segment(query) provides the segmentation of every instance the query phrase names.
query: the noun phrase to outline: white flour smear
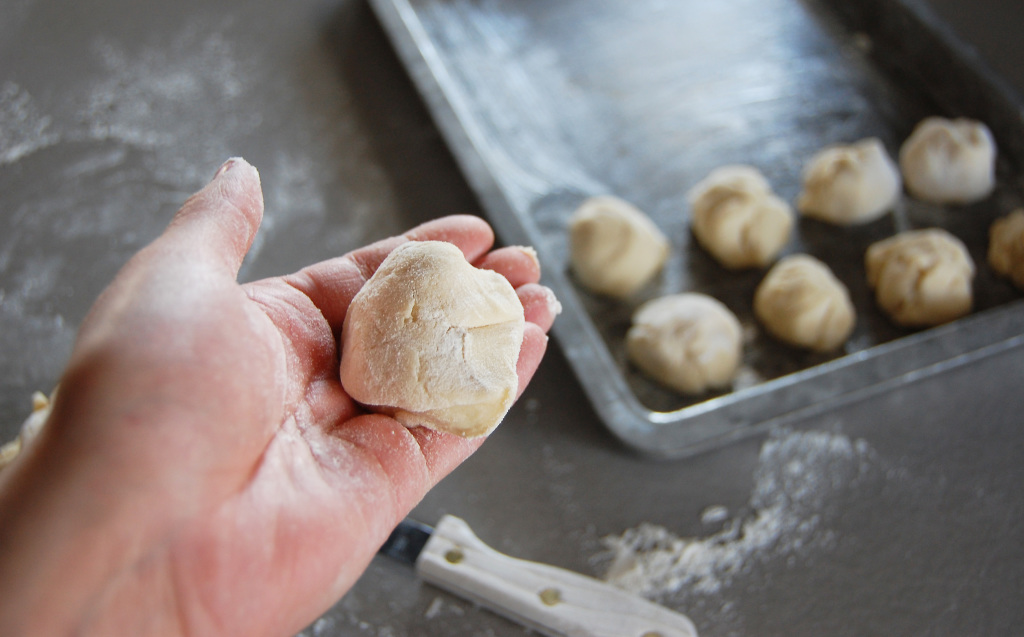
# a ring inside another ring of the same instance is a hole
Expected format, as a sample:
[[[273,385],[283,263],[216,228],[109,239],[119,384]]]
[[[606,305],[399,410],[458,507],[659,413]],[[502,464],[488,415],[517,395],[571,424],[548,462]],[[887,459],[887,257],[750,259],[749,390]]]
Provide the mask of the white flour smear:
[[[43,148],[56,144],[59,140],[59,135],[52,129],[52,118],[41,113],[28,93],[17,84],[7,81],[0,85],[0,166],[14,163],[23,157]]]
[[[92,48],[106,72],[92,84],[78,118],[87,128],[69,131],[68,138],[115,142],[144,151],[158,149],[156,175],[163,182],[187,184],[189,188],[207,181],[213,166],[232,154],[235,143],[257,128],[260,122],[258,113],[245,107],[251,71],[225,35],[205,25],[194,25],[184,29],[166,42],[131,51],[108,39],[97,39]]]
[[[93,82],[83,94],[75,92],[73,102],[42,104],[12,80],[0,84],[0,166],[11,164],[37,151],[64,142],[113,142],[142,150],[160,149],[161,177],[191,186],[205,182],[216,161],[228,157],[235,141],[254,131],[260,122],[258,113],[243,109],[248,84],[247,69],[233,50],[232,44],[219,32],[197,25],[183,30],[170,42],[130,52],[111,40],[97,39],[91,52],[100,62],[105,72]]]
[[[843,490],[857,485],[869,472],[874,454],[864,441],[824,432],[790,432],[769,439],[762,447],[755,475],[756,482],[749,504],[750,514],[728,522],[722,531],[704,538],[683,538],[660,526],[644,523],[617,536],[602,538],[607,553],[600,557],[611,560],[604,579],[616,586],[650,598],[661,598],[673,593],[716,594],[755,564],[772,559],[793,557],[812,548],[826,548],[835,542],[834,533],[827,528],[829,502]]]

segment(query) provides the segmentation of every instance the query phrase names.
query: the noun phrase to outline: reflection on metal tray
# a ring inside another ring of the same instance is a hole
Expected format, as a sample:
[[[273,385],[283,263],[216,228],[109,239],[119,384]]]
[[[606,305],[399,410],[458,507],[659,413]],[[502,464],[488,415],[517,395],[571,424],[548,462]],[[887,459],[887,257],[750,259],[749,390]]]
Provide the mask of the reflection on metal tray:
[[[851,3],[807,0],[639,1],[373,0],[373,4],[504,243],[535,245],[545,271],[545,282],[555,290],[566,309],[555,325],[556,337],[606,425],[628,445],[655,456],[680,457],[757,430],[785,414],[832,405],[841,398],[896,385],[944,367],[1024,343],[1024,306],[1015,290],[984,267],[989,223],[1021,203],[1020,172],[1024,149],[1019,100],[948,35],[919,2],[896,0]],[[858,312],[858,327],[843,352],[831,357],[803,352],[776,343],[755,324],[751,297],[764,272],[726,272],[694,244],[688,230],[685,191],[714,168],[731,162],[757,165],[784,199],[793,200],[799,191],[802,165],[825,145],[878,136],[893,156],[918,120],[933,114],[973,116],[989,123],[1000,146],[997,192],[982,203],[950,209],[904,198],[894,213],[862,227],[838,228],[802,219],[786,252],[808,252],[826,261],[849,288]],[[626,362],[623,341],[633,310],[646,299],[689,289],[719,297],[738,315],[750,337],[737,386],[725,394],[689,400],[648,381]],[[963,239],[978,265],[975,314],[953,324],[916,333],[894,327],[875,309],[863,272],[863,252],[870,243],[904,229],[941,226]],[[673,241],[673,254],[659,278],[627,303],[598,298],[576,286],[569,271],[566,220],[583,197],[613,192],[643,208]]]

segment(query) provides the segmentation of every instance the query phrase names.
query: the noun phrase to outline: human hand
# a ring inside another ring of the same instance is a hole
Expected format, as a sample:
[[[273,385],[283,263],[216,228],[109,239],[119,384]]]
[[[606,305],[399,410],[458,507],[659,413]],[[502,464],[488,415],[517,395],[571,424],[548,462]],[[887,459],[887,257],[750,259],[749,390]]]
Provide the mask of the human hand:
[[[555,310],[551,293],[540,285],[537,261],[518,247],[490,251],[494,235],[484,222],[474,217],[449,217],[284,277],[237,285],[237,272],[259,226],[263,205],[257,172],[242,160],[224,164],[213,181],[186,202],[163,235],[133,258],[100,297],[83,324],[46,427],[13,466],[0,475],[0,634],[290,635],[312,621],[353,585],[391,529],[434,484],[473,452],[480,443],[423,428],[407,429],[389,417],[365,412],[344,393],[338,377],[338,338],[351,299],[392,248],[407,240],[444,240],[456,244],[473,264],[498,271],[509,279],[523,301],[527,324],[518,366],[521,392],[540,363]]]

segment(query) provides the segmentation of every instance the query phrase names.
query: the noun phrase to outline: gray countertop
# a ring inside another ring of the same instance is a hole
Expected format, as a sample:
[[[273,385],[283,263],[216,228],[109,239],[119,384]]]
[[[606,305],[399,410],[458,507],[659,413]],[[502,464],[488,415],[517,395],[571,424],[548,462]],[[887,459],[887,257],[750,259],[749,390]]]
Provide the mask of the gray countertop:
[[[0,435],[10,439],[29,410],[31,391],[50,389],[60,375],[78,324],[94,298],[128,257],[159,232],[186,196],[201,186],[226,157],[241,154],[261,170],[266,198],[266,220],[241,276],[246,280],[284,273],[446,213],[481,210],[373,14],[364,2],[177,2],[1,0],[0,13]],[[659,533],[666,552],[683,556],[681,564],[640,580],[654,598],[691,616],[702,635],[1009,635],[1024,622],[1024,441],[1020,413],[1024,403],[1024,352],[1017,348],[907,383],[900,390],[841,402],[802,418],[790,418],[769,432],[681,461],[653,462],[629,452],[602,426],[558,348],[553,346],[529,390],[484,447],[423,500],[414,516],[429,524],[447,512],[466,519],[482,539],[503,552],[602,576],[609,565],[610,546]],[[304,632],[305,636],[523,635],[526,630],[418,581],[407,567],[378,558],[350,594]],[[1013,41],[1023,12],[1018,2],[935,0],[935,7],[1020,91],[1024,51]],[[655,557],[657,547],[646,546],[641,557]]]

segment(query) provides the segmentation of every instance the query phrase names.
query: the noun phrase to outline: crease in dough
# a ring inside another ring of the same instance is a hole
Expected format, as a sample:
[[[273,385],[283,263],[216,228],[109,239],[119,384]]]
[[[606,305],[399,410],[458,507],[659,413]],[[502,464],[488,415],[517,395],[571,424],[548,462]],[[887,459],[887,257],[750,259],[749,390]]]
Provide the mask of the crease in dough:
[[[582,285],[593,292],[617,298],[628,297],[652,280],[661,269],[668,257],[671,243],[648,216],[630,203],[614,196],[597,196],[586,199],[569,219],[570,260],[573,272]]]
[[[921,200],[939,204],[965,204],[983,199],[991,193],[995,185],[995,162],[997,150],[994,138],[988,127],[981,122],[967,118],[948,119],[940,117],[928,117],[919,123],[900,149],[899,162],[905,184],[912,195]]]
[[[352,300],[342,331],[341,382],[352,398],[409,426],[424,426],[469,438],[487,435],[500,423],[514,400],[518,386],[517,363],[525,326],[524,310],[512,285],[498,273],[473,267],[455,245],[437,241],[403,243],[390,254]]]
[[[901,233],[870,245],[865,255],[865,264],[869,286],[874,289],[877,303],[893,322],[906,327],[927,327],[949,322],[967,314],[972,310],[975,266],[965,245],[956,237],[942,229],[931,228]]]
[[[788,241],[792,230],[794,214],[788,204],[773,193],[770,184],[755,167],[744,165],[729,165],[715,169],[688,191],[687,197],[691,207],[690,227],[699,244],[723,266],[732,269],[764,267],[774,260]]]
[[[656,298],[641,305],[635,313],[626,337],[627,353],[630,359],[644,374],[666,386],[683,394],[698,395],[712,389],[722,389],[731,384],[742,358],[742,329],[736,316],[720,301],[701,293],[683,293]]]
[[[903,189],[899,169],[878,138],[868,138],[849,145],[840,145],[826,148],[811,158],[804,170],[802,191],[797,200],[797,208],[803,215],[838,225],[862,224],[878,219],[895,206]]]
[[[823,262],[809,255],[799,254],[783,258],[770,270],[756,290],[754,300],[754,313],[771,335],[791,345],[821,352],[835,351],[846,342],[854,329],[856,321],[855,310],[846,287]]]

